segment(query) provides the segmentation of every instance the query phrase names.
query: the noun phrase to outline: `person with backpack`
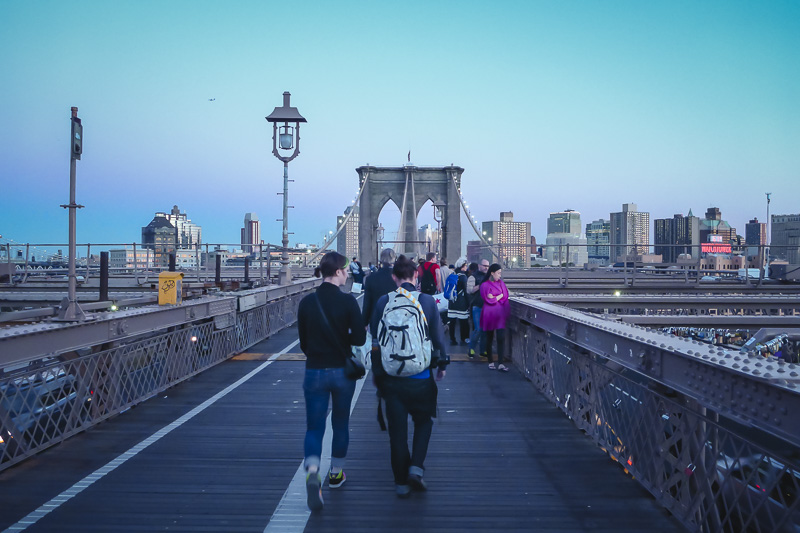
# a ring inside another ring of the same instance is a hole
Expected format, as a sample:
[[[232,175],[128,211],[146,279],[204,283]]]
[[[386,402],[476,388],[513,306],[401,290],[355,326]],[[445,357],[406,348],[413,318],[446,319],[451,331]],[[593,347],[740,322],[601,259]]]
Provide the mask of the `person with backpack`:
[[[355,297],[340,290],[348,279],[348,264],[346,256],[331,251],[324,255],[314,273],[323,280],[314,293],[304,297],[298,305],[297,322],[301,350],[306,356],[305,374],[303,384],[306,409],[307,428],[304,443],[304,464],[306,471],[307,506],[313,511],[322,509],[324,504],[322,496],[322,481],[319,470],[329,402],[332,402],[331,424],[333,432],[331,456],[331,469],[327,476],[329,488],[341,487],[346,478],[343,469],[349,442],[349,422],[351,402],[355,391],[356,382],[345,375],[345,359],[351,355],[348,351],[351,345],[363,345],[366,340],[366,331],[359,307]]]
[[[460,330],[461,344],[465,346],[469,344],[469,320],[468,299],[466,293],[466,286],[467,280],[465,272],[465,268],[467,263],[466,258],[458,258],[455,264],[455,270],[447,279],[445,283],[444,295],[448,300],[448,311],[450,344],[454,346],[458,344],[455,337],[456,326],[458,325]]]
[[[370,327],[373,340],[372,365],[375,382],[386,407],[386,416],[390,442],[391,462],[398,498],[408,498],[412,490],[423,491],[428,488],[424,480],[424,464],[435,418],[438,390],[436,382],[444,378],[449,360],[445,347],[443,329],[434,297],[414,290],[417,273],[414,262],[402,255],[394,263],[393,276],[398,286],[397,290],[381,297],[372,316]],[[412,451],[408,449],[408,415],[413,419],[414,430]]]
[[[480,286],[480,293],[483,299],[484,303],[481,313],[480,322],[481,328],[486,336],[486,345],[489,364],[488,368],[492,370],[496,369],[503,372],[510,371],[504,363],[505,355],[505,327],[507,318],[510,313],[509,295],[508,290],[501,278],[502,273],[501,266],[496,263],[490,266],[485,279]],[[497,339],[497,354],[498,366],[494,365],[492,353],[492,342],[495,335]]]
[[[426,260],[417,270],[417,276],[420,286],[420,292],[431,295],[441,293],[443,289],[443,283],[441,277],[441,272],[440,267],[436,260],[437,253],[433,252],[429,252],[426,256]]]

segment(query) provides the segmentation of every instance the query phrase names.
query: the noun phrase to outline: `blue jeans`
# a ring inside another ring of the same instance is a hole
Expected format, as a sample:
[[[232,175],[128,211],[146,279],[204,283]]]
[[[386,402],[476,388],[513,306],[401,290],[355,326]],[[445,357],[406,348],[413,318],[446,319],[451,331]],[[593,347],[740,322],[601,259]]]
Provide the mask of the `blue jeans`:
[[[332,441],[332,467],[341,467],[346,456],[349,442],[349,420],[351,403],[355,390],[356,382],[346,377],[342,368],[306,369],[303,387],[306,405],[307,429],[304,442],[305,468],[312,466],[319,467],[330,397],[332,400],[332,412],[331,419],[333,432]]]
[[[480,318],[482,307],[471,307],[474,328],[470,338],[470,349],[475,350],[478,355],[486,352],[486,344],[485,337],[480,327]]]

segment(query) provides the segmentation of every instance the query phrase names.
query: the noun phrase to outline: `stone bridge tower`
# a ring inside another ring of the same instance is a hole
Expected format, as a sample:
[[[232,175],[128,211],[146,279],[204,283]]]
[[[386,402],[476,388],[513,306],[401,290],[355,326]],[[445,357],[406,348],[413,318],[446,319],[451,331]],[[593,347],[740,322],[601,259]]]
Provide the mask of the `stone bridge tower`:
[[[359,188],[366,184],[359,203],[359,258],[363,265],[369,262],[377,263],[377,238],[378,217],[384,205],[389,201],[394,201],[401,213],[401,230],[398,241],[418,241],[417,217],[423,205],[430,199],[434,205],[442,205],[442,249],[446,258],[453,263],[461,254],[461,237],[460,198],[461,176],[465,169],[456,166],[438,167],[421,167],[407,165],[402,167],[385,167],[363,166],[356,169],[359,175]],[[397,253],[414,254],[417,249],[414,245],[392,244]]]

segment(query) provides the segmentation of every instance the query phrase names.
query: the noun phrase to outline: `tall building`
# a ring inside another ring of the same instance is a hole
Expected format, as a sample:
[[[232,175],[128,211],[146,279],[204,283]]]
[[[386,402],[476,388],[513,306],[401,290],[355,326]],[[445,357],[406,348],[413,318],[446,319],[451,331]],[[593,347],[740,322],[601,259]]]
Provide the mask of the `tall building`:
[[[241,240],[242,250],[249,253],[254,252],[258,252],[258,248],[253,246],[260,244],[260,222],[257,215],[254,213],[246,213],[244,219],[244,226],[241,230]]]
[[[423,255],[430,251],[436,251],[436,243],[435,239],[437,238],[436,232],[430,224],[425,224],[418,229],[418,240],[423,242],[422,243],[418,243]]]
[[[512,267],[530,267],[531,222],[514,222],[513,217],[513,212],[500,212],[500,221],[488,221],[482,223],[482,232],[499,259],[500,265]],[[491,261],[496,260],[490,250],[485,250],[482,257]]]
[[[710,239],[709,235],[721,236],[721,242],[725,244],[730,244],[735,243],[737,234],[735,228],[731,227],[729,223],[721,218],[721,213],[720,208],[712,207],[706,210],[705,218],[700,221],[699,237],[701,243],[720,242],[717,237]]]
[[[610,213],[610,243],[611,261],[615,262],[630,255],[645,255],[649,253],[649,228],[650,216],[648,212],[639,212],[635,203],[622,204],[622,212]]]
[[[560,265],[564,263],[571,263],[575,265],[582,265],[588,262],[587,240],[583,234],[583,229],[579,212],[572,210],[567,210],[560,212],[550,213],[547,224],[548,232],[546,239],[545,258],[553,265]]]
[[[791,264],[796,264],[800,263],[800,214],[793,214],[789,215],[771,215],[771,229],[770,256],[779,258],[785,260]]]
[[[181,213],[177,205],[174,205],[170,213],[157,212],[154,217],[164,217],[175,227],[176,233],[176,241],[178,249],[183,249],[192,248],[196,245],[201,243],[201,226],[193,223],[188,218],[185,212]]]
[[[593,264],[607,265],[610,261],[610,221],[603,219],[599,219],[586,224],[585,234],[586,235],[588,263]]]
[[[767,244],[766,223],[758,222],[758,218],[754,218],[747,223],[745,229],[745,243],[747,246],[746,256],[750,257],[763,257],[763,246]]]
[[[161,267],[167,267],[169,264],[169,254],[174,253],[177,247],[176,242],[176,229],[165,216],[160,216],[157,214],[148,225],[142,228],[142,248],[152,250],[152,264]]]
[[[668,263],[676,263],[680,254],[687,254],[694,259],[698,259],[700,240],[699,232],[700,222],[698,217],[693,216],[691,209],[686,217],[681,214],[676,214],[670,219],[658,219],[654,220],[655,255],[662,255],[662,261]]]
[[[350,206],[345,209],[344,214],[337,217],[337,229],[341,227],[348,214],[353,212],[344,229],[341,230],[337,238],[337,252],[345,256],[349,259],[358,255],[359,242],[358,237],[358,229],[359,221],[358,206]]]

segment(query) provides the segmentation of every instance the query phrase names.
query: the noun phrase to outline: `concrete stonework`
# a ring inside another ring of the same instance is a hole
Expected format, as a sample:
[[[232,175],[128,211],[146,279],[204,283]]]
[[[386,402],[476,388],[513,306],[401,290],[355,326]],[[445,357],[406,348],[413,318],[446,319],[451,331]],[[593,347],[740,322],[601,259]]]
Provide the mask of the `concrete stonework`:
[[[401,212],[404,220],[402,234],[397,240],[410,241],[418,240],[417,225],[417,217],[422,207],[428,200],[445,206],[441,225],[442,235],[442,247],[448,260],[453,263],[461,254],[460,185],[463,168],[455,166],[439,167],[421,167],[407,165],[402,167],[385,167],[363,166],[356,169],[359,175],[359,188],[367,181],[359,203],[359,258],[363,265],[369,262],[377,263],[376,236],[379,215],[384,205],[392,200]],[[416,254],[415,245],[397,244],[393,246],[398,254]],[[405,214],[403,206],[405,196]]]

